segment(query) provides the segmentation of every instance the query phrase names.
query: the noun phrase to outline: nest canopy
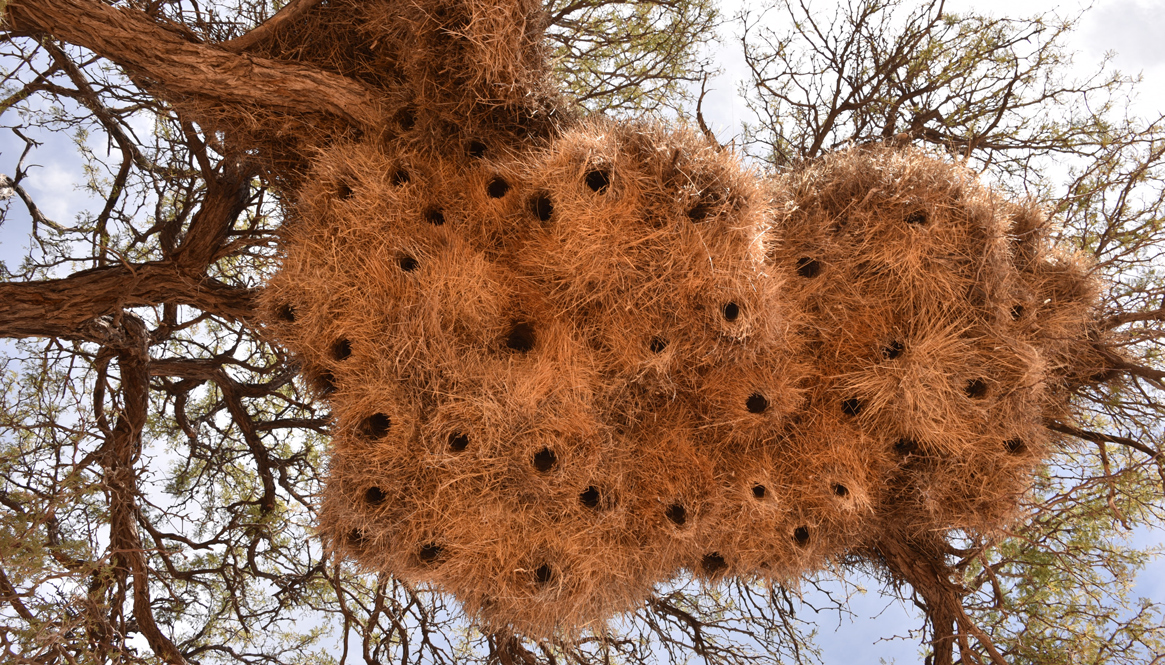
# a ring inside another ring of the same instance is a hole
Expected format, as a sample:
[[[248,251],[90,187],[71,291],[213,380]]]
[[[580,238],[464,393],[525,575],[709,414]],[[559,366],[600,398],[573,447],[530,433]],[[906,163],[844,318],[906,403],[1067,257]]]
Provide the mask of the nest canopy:
[[[711,583],[727,577],[782,582],[888,540],[952,529],[991,531],[1008,519],[1049,445],[1043,422],[1068,414],[1070,393],[1095,366],[1078,341],[1089,335],[1095,288],[1081,259],[1050,249],[1045,216],[1031,206],[1007,201],[958,165],[915,149],[869,146],[836,153],[779,176],[760,174],[685,126],[578,118],[557,106],[540,50],[537,2],[334,2],[284,30],[302,58],[402,90],[380,133],[333,141],[315,153],[296,190],[282,240],[283,264],[262,295],[270,334],[300,357],[305,373],[335,414],[331,458],[319,527],[329,545],[366,567],[449,592],[482,621],[533,636],[574,635],[638,604],[683,570]],[[310,22],[377,21],[390,42],[338,50]]]

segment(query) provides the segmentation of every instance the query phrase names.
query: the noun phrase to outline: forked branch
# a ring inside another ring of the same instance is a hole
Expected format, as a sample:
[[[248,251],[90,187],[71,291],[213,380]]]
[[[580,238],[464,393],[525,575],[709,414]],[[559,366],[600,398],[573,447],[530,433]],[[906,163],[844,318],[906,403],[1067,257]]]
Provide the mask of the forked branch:
[[[4,16],[6,29],[17,35],[47,35],[90,50],[122,66],[147,86],[174,100],[192,99],[233,108],[257,107],[290,114],[320,114],[337,117],[361,128],[376,126],[382,117],[375,91],[354,80],[309,66],[238,54],[221,47],[191,42],[188,38],[160,27],[140,10],[113,8],[96,0],[10,0]]]

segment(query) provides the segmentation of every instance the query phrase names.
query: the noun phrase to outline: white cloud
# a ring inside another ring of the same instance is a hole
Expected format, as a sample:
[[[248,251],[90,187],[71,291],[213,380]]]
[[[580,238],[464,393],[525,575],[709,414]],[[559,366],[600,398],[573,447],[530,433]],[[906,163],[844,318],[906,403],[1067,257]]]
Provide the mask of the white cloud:
[[[1148,2],[1137,0],[1116,0],[1099,5],[1086,19],[1082,37],[1087,47],[1098,52],[1114,51],[1118,53],[1118,61],[1122,66],[1137,69],[1151,68],[1165,63],[1165,50],[1161,45],[1162,34],[1165,30],[1165,1]]]

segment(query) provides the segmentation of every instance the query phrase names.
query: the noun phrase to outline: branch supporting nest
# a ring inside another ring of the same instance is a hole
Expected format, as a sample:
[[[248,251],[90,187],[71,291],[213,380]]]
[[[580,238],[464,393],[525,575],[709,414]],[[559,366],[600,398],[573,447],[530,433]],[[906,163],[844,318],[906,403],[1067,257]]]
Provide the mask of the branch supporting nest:
[[[49,34],[63,41],[87,48],[127,69],[148,88],[160,89],[170,98],[193,99],[225,106],[261,108],[291,114],[321,114],[340,118],[360,128],[374,128],[381,123],[384,113],[377,101],[380,96],[360,82],[309,66],[243,55],[218,47],[195,43],[161,27],[139,11],[121,10],[94,0],[14,0],[7,5],[5,20],[10,32],[21,35]]]

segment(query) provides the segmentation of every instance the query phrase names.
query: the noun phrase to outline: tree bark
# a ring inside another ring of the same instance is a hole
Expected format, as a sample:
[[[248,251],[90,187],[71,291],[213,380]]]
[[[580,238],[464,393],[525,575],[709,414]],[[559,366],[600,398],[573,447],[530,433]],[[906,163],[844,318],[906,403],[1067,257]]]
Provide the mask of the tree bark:
[[[133,265],[117,265],[80,272],[63,279],[0,284],[0,337],[55,337],[103,342],[107,339],[107,331],[98,319],[116,312],[123,307],[150,306],[166,303],[188,305],[230,320],[245,321],[254,317],[255,290],[232,287],[208,277],[192,277],[176,263],[167,261]]]
[[[957,635],[956,629],[961,608],[962,594],[950,578],[950,571],[941,558],[940,550],[931,543],[910,542],[892,537],[881,541],[874,547],[889,570],[896,578],[906,581],[922,599],[921,605],[932,626],[933,659],[929,661],[932,665],[953,665],[953,649]]]
[[[113,565],[133,580],[133,616],[139,629],[156,655],[170,665],[184,665],[186,661],[171,640],[161,632],[154,617],[150,597],[148,568],[137,524],[138,515],[135,465],[140,455],[143,431],[149,411],[149,335],[142,321],[129,313],[120,313],[121,343],[115,349],[120,371],[121,412],[102,447],[101,462],[104,472],[104,483],[109,495],[110,519],[110,547]]]
[[[172,102],[192,98],[228,107],[254,107],[294,114],[322,114],[337,117],[362,128],[376,127],[383,117],[375,91],[359,82],[309,66],[244,55],[211,45],[194,43],[184,36],[165,29],[138,10],[113,8],[96,0],[10,0],[4,19],[9,32],[26,35],[45,34],[88,49],[122,66],[148,86],[162,91]]]

